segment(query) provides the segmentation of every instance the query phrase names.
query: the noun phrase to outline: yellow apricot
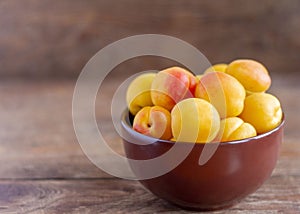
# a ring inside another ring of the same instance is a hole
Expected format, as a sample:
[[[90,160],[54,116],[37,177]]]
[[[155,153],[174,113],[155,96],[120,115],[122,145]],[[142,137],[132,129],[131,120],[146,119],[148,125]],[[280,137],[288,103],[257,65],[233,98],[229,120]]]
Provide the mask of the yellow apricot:
[[[280,123],[282,119],[282,111],[280,103],[278,99],[274,96],[270,94],[266,93],[254,93],[246,97],[243,111],[240,116],[240,118],[254,126],[258,134],[264,133],[273,129],[277,127]]]
[[[196,98],[188,98],[177,103],[174,107],[171,112],[171,125],[173,137],[178,141],[187,142],[196,142],[201,143],[211,142],[216,136],[219,130],[220,126],[220,118],[216,109],[208,102],[202,99]]]
[[[156,73],[145,73],[136,77],[130,84],[127,90],[126,95],[126,100],[129,110],[133,115],[137,114],[139,110],[146,106],[151,106],[153,105],[151,97],[151,88],[152,82],[154,78],[156,75]]]
[[[242,112],[244,104],[245,94],[245,90],[241,83],[233,77],[225,73],[219,72],[211,72],[204,75],[200,80],[196,88],[195,93],[195,97],[204,99],[210,102],[218,111],[221,118],[238,116]]]
[[[254,127],[249,123],[243,123],[239,128],[234,131],[228,139],[228,141],[230,141],[244,139],[256,136],[257,134],[257,133]]]
[[[221,72],[225,72],[228,66],[227,64],[221,63],[220,64],[216,64],[212,66],[205,70],[204,74],[211,72],[216,72],[214,71]]]
[[[267,70],[262,64],[256,61],[248,59],[241,59],[233,61],[229,64],[226,70],[226,73],[234,77],[243,85],[246,90],[246,91],[253,92],[263,92],[269,89],[269,88],[271,84],[271,79]]]
[[[196,75],[196,77],[199,81],[203,76],[203,74],[199,75]]]
[[[245,122],[241,119],[237,117],[229,117],[222,120],[221,121],[220,126],[220,130],[215,140],[223,142],[237,140],[243,139],[251,137],[256,136],[256,131],[254,127],[250,124]]]

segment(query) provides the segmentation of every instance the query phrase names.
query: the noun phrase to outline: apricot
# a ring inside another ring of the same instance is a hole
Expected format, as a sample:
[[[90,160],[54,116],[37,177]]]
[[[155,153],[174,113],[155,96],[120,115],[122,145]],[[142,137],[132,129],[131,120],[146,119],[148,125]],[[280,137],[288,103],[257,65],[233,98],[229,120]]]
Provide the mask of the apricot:
[[[128,106],[130,112],[134,115],[141,109],[146,106],[151,106],[153,105],[150,92],[152,83],[153,80],[156,75],[156,73],[145,73],[140,75],[133,80],[128,87],[126,95],[127,106]]]
[[[221,72],[225,72],[228,66],[228,65],[224,63],[219,63],[221,64],[216,64],[212,66],[205,70],[204,74],[211,72],[216,72],[214,71]]]
[[[211,72],[206,74],[200,79],[199,83],[196,88],[195,93],[195,97],[201,98],[206,100],[210,102],[218,111],[221,118],[238,116],[242,112],[244,105],[245,94],[245,90],[241,83],[233,77],[225,73],[221,72]]]
[[[199,80],[193,74],[186,70],[182,68],[178,67],[172,67],[158,72],[153,80],[151,88],[151,96],[153,104],[163,107],[169,111],[173,108],[175,104],[184,99],[194,97],[195,88]]]
[[[173,137],[176,141],[189,142],[203,142],[201,143],[211,142],[215,138],[218,133],[220,126],[220,118],[218,113],[214,106],[208,102],[202,99],[196,98],[188,98],[177,103],[174,107],[171,112],[171,125]]]
[[[196,77],[199,81],[203,76],[203,74],[198,74],[200,75],[196,75]]]
[[[259,134],[267,132],[277,127],[280,123],[282,119],[282,111],[280,103],[278,99],[274,96],[270,94],[266,93],[254,93],[246,97],[245,101],[245,105],[243,111],[240,116],[240,118],[254,126],[256,130]]]
[[[255,128],[250,124],[245,122],[241,119],[237,117],[229,117],[222,120],[221,121],[220,126],[220,130],[216,138],[216,140],[223,142],[237,140],[239,140],[255,136],[257,135]]]
[[[269,88],[271,84],[271,79],[267,70],[262,64],[256,61],[248,59],[241,59],[233,61],[229,64],[226,70],[226,73],[236,78],[243,85],[246,90],[246,91],[253,92],[264,92],[269,89]]]
[[[151,106],[153,107],[146,106],[139,111],[134,118],[133,125],[133,129],[136,131],[148,136],[165,140],[169,140],[172,136],[171,125],[171,115],[169,111],[159,106]]]

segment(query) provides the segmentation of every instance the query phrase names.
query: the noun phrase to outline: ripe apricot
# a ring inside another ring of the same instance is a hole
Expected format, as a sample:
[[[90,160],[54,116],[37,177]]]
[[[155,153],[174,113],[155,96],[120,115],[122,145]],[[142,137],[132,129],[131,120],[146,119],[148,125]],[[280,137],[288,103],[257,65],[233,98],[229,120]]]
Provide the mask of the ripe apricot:
[[[240,116],[240,118],[249,123],[253,125],[258,133],[264,133],[273,129],[279,125],[281,121],[282,117],[282,111],[280,103],[278,99],[274,96],[270,94],[266,93],[255,93],[246,97],[243,111]]]
[[[241,83],[233,77],[225,73],[221,72],[211,72],[206,74],[200,79],[199,83],[196,88],[195,93],[195,97],[201,98],[206,100],[213,104],[218,111],[221,118],[229,117],[233,117],[238,115],[242,112],[244,104],[245,94],[245,90]]]
[[[233,61],[229,64],[226,70],[226,73],[234,77],[243,85],[246,90],[246,91],[253,92],[264,92],[269,89],[269,88],[271,84],[271,79],[267,70],[262,64],[256,61],[248,59],[241,59]]]
[[[237,140],[243,139],[255,136],[257,134],[255,129],[251,124],[247,123],[246,123],[241,119],[237,117],[229,117],[222,120],[221,119],[220,130],[217,137],[216,136],[216,140],[223,142]]]
[[[196,98],[190,98],[181,101],[175,105],[171,113],[171,123],[172,131],[174,139],[178,141],[189,142],[202,142],[204,143],[212,141],[216,136],[219,130],[220,126],[220,118],[218,113],[214,106],[208,102],[202,99]]]

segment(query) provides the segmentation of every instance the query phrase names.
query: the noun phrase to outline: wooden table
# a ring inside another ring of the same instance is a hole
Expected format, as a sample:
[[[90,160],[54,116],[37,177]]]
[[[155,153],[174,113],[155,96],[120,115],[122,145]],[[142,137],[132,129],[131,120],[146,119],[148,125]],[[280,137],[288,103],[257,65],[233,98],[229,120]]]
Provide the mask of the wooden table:
[[[24,81],[20,80],[6,81],[2,80],[0,86],[0,200],[0,213],[139,213],[156,213],[163,212],[167,213],[186,212],[156,197],[142,188],[139,182],[115,178],[103,172],[93,165],[83,153],[78,143],[72,126],[71,103],[75,81],[70,80],[52,81]],[[215,213],[300,213],[300,144],[299,140],[300,114],[299,86],[300,75],[273,74],[273,84],[271,91],[280,98],[286,115],[286,122],[285,137],[280,158],[271,178],[256,192],[247,197],[240,203],[234,206]],[[109,115],[103,112],[109,108],[110,97],[114,90],[120,83],[119,79],[111,78],[107,84],[103,86],[103,93],[99,102],[97,100],[97,115],[105,121]],[[107,137],[113,141],[113,148],[121,150],[121,141],[117,134],[107,128]]]

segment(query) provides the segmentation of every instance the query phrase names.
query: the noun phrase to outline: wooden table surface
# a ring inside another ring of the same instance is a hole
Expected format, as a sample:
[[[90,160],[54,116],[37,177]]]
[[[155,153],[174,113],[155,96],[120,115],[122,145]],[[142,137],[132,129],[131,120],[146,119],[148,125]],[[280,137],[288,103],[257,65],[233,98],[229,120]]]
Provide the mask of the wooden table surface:
[[[72,98],[75,82],[70,80],[52,81],[21,81],[0,81],[0,204],[0,213],[139,213],[169,213],[186,212],[156,197],[144,189],[138,182],[116,178],[103,172],[93,165],[83,153],[78,143],[73,129],[71,108]],[[217,213],[300,213],[300,144],[299,140],[300,114],[299,86],[300,75],[295,73],[291,76],[284,74],[272,74],[273,80],[271,91],[280,98],[286,115],[286,121],[285,136],[279,161],[270,179],[257,191],[246,198],[238,204],[225,210],[217,211]],[[101,102],[97,100],[96,109],[101,121],[109,120],[109,114],[104,113],[109,109],[111,95],[122,80],[112,78],[102,88]],[[112,146],[117,150],[121,150],[121,139],[107,126],[107,137],[114,142]]]

